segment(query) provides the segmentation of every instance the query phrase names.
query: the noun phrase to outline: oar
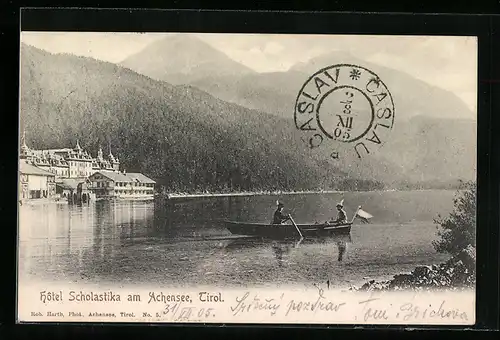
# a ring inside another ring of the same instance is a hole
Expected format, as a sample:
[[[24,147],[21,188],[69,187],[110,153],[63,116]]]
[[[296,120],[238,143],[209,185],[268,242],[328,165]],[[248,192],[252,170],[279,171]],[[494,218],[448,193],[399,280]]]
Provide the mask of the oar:
[[[291,215],[289,215],[290,220],[295,227],[299,234],[302,240],[303,236],[300,230],[293,219]]]

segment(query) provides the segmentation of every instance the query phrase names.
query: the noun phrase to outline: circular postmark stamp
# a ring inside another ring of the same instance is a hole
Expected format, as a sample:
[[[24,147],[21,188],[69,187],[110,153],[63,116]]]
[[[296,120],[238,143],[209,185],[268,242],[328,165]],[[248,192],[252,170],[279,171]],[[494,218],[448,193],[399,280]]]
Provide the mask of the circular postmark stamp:
[[[369,154],[387,140],[394,124],[395,111],[392,96],[385,84],[375,73],[361,66],[348,64],[338,64],[321,69],[312,75],[304,84],[300,90],[295,103],[294,116],[296,128],[304,132],[303,141],[312,149],[326,145],[331,151],[331,157],[338,160],[346,150],[352,149],[359,158]]]

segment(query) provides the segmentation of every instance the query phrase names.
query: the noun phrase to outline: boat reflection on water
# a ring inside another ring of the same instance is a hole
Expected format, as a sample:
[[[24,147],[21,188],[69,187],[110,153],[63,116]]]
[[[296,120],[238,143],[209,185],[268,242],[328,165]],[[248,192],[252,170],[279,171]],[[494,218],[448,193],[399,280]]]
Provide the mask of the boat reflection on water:
[[[300,240],[293,244],[290,242],[281,242],[273,241],[271,245],[274,254],[279,266],[283,266],[283,255],[289,254],[291,249],[299,247],[299,246],[302,241],[303,240]]]
[[[338,260],[339,262],[342,261],[343,257],[347,250],[347,242],[343,240],[339,240],[335,243],[337,244],[338,252]]]
[[[225,250],[237,250],[253,248],[263,248],[270,247],[272,250],[279,266],[283,266],[283,256],[291,253],[293,249],[302,248],[321,244],[324,245],[329,245],[337,247],[338,251],[337,261],[342,261],[347,251],[347,245],[353,242],[349,233],[346,235],[341,235],[329,237],[311,238],[306,238],[299,240],[273,240],[257,238],[237,238],[229,240],[225,240],[224,245]]]

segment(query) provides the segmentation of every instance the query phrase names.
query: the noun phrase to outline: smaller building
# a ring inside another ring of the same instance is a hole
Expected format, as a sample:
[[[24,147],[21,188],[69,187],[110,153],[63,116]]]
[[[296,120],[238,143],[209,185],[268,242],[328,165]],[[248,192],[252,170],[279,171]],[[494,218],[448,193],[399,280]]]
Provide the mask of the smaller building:
[[[57,180],[56,185],[56,194],[57,194],[61,197],[66,198],[69,200],[72,196],[72,195],[76,193],[77,188],[78,184],[78,180],[67,178],[63,178],[65,179],[61,179]]]
[[[19,191],[19,199],[33,199],[50,198],[54,197],[56,193],[55,180],[55,175],[52,173],[41,169],[25,162],[21,161],[19,165],[20,180]]]
[[[96,199],[110,199],[114,198],[127,199],[141,199],[148,200],[154,198],[155,185],[155,181],[140,173],[132,173],[109,171],[103,170],[95,173],[90,176],[89,179],[91,183],[90,188],[95,195]]]
[[[79,179],[73,178],[63,178],[56,181],[56,194],[65,199],[72,204],[89,203],[95,199],[95,197],[89,187],[90,185],[90,180],[83,178]]]

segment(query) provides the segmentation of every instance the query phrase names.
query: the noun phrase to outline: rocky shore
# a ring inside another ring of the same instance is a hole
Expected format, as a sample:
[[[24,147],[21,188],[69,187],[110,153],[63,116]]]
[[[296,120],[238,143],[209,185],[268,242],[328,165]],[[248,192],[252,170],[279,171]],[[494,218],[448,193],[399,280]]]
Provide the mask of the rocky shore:
[[[441,289],[452,290],[467,289],[475,286],[476,274],[475,268],[476,266],[476,250],[472,245],[468,245],[461,252],[444,263],[437,265],[416,267],[411,273],[395,275],[392,280],[382,281],[378,281],[372,280],[366,283],[360,288],[353,290],[362,291],[406,291],[437,290]]]

